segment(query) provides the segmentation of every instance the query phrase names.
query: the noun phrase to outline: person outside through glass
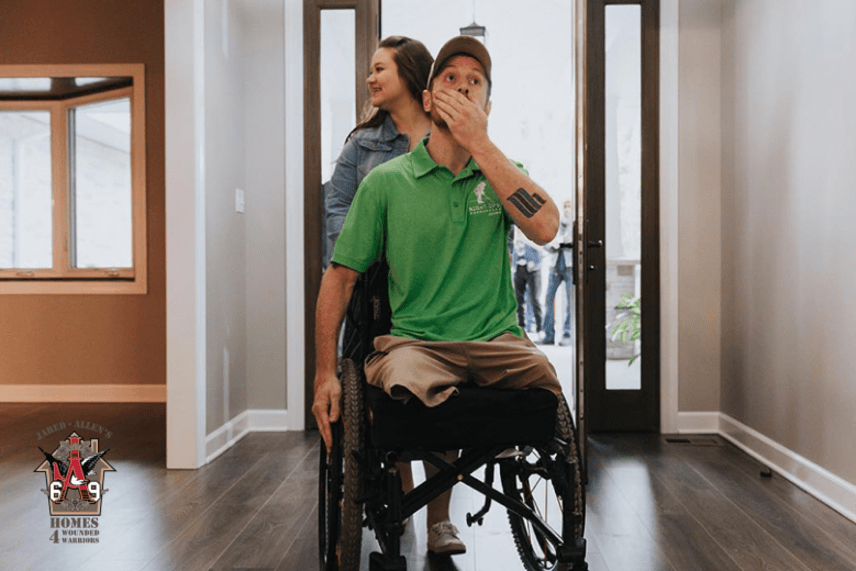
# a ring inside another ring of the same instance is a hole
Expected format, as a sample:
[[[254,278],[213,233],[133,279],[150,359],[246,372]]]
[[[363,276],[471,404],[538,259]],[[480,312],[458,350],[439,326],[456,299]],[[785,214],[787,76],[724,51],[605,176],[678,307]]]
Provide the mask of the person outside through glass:
[[[518,306],[518,322],[526,330],[529,322],[534,316],[535,330],[530,332],[538,334],[542,329],[542,310],[539,298],[541,279],[541,261],[540,248],[527,239],[524,234],[515,227],[514,232],[514,285],[515,295]]]
[[[375,352],[366,359],[366,380],[402,401],[415,396],[428,406],[436,406],[452,396],[462,382],[499,388],[545,388],[561,396],[562,389],[552,365],[518,325],[506,242],[513,223],[539,246],[553,240],[559,227],[559,211],[549,194],[531,180],[521,166],[511,162],[493,143],[487,134],[491,62],[486,47],[473,37],[459,36],[446,43],[437,55],[422,102],[434,125],[429,135],[412,152],[376,167],[361,183],[322,281],[316,313],[316,367],[313,411],[326,446],[333,444],[330,425],[340,417],[342,389],[336,374],[336,340],[350,294],[359,274],[385,254],[389,264],[389,285],[392,331],[374,340]],[[463,553],[466,549],[448,518],[451,489],[428,504],[428,550],[441,553]]]
[[[558,345],[567,346],[572,343],[571,332],[572,315],[574,310],[575,302],[571,295],[571,288],[572,278],[571,273],[573,249],[573,212],[571,200],[566,200],[563,204],[563,213],[558,234],[554,241],[544,247],[547,254],[547,262],[550,269],[545,301],[544,332],[544,337],[540,344],[555,344],[555,309],[556,293],[563,282],[567,301],[564,325],[564,334]]]

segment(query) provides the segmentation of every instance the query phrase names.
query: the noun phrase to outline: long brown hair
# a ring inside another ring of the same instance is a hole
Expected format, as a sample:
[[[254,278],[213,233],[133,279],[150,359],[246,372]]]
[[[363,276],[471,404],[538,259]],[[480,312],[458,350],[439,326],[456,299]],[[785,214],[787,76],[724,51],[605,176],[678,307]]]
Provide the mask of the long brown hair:
[[[378,48],[389,48],[393,50],[393,59],[396,63],[398,75],[404,82],[411,96],[417,101],[421,101],[422,92],[425,88],[433,61],[433,57],[424,45],[420,41],[404,36],[389,36],[379,43]],[[348,134],[348,139],[359,130],[376,127],[382,124],[388,116],[388,112],[372,106],[369,100],[362,121]]]

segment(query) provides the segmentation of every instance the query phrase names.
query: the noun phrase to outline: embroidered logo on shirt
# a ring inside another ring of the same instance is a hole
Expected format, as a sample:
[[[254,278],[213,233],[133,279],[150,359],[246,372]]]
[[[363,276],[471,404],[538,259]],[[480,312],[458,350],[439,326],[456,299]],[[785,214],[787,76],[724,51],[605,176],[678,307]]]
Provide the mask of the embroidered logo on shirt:
[[[502,206],[498,199],[491,193],[486,194],[487,190],[486,181],[481,181],[474,189],[474,194],[477,200],[477,204],[469,204],[469,215],[482,214],[487,214],[494,215],[499,214],[502,210]]]
[[[485,190],[486,184],[484,180],[475,187],[474,192],[475,195],[479,204],[483,204],[483,197]]]

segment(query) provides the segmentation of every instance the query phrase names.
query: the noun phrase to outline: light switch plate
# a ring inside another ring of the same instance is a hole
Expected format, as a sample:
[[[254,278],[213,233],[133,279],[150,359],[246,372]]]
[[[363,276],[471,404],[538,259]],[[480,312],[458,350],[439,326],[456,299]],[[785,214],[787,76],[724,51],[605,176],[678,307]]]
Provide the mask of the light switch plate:
[[[243,190],[236,188],[235,193],[235,206],[236,212],[240,213],[244,213],[245,207],[245,195]]]

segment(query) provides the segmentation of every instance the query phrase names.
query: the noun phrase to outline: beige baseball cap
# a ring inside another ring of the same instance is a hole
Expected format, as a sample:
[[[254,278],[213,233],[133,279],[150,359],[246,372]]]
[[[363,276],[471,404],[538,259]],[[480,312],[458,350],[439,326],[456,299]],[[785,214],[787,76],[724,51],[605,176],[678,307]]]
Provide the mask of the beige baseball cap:
[[[444,67],[447,61],[452,57],[456,55],[465,55],[473,58],[479,62],[483,68],[486,79],[491,83],[491,57],[486,47],[482,42],[471,36],[460,35],[453,38],[446,42],[438,53],[432,65],[426,89],[430,89],[430,84],[433,79]]]

